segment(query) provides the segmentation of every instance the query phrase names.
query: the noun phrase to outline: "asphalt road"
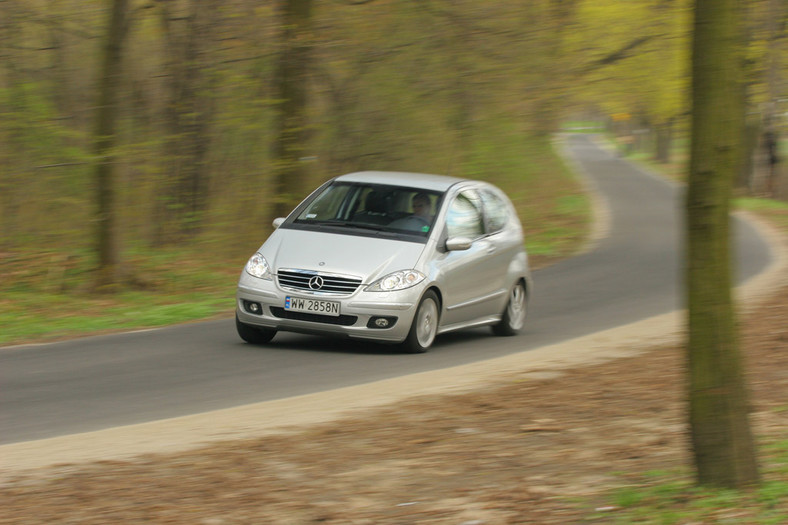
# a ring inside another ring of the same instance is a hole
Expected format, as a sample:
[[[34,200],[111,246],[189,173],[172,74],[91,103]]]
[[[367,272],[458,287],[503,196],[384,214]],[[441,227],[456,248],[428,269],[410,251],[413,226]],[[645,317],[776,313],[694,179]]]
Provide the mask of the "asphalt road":
[[[681,190],[598,148],[586,135],[567,138],[567,153],[598,189],[609,210],[609,230],[590,252],[534,273],[535,288],[527,328],[516,338],[495,338],[486,328],[441,336],[428,354],[402,355],[387,346],[280,333],[269,347],[247,346],[236,336],[233,319],[191,324],[147,331],[95,337],[54,344],[0,349],[0,444],[39,439],[167,418],[309,393],[462,364],[544,346],[681,308]],[[747,223],[736,224],[739,280],[755,275],[766,267],[771,256],[768,246]],[[235,290],[228,290],[229,301]]]

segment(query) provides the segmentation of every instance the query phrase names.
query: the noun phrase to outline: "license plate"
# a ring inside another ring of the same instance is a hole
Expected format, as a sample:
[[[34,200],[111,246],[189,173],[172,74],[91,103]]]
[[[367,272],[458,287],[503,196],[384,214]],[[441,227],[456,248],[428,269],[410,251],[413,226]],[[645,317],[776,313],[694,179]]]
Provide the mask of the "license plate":
[[[317,314],[321,315],[336,316],[340,316],[340,303],[335,301],[330,301],[292,297],[288,296],[285,300],[285,310],[291,311]]]

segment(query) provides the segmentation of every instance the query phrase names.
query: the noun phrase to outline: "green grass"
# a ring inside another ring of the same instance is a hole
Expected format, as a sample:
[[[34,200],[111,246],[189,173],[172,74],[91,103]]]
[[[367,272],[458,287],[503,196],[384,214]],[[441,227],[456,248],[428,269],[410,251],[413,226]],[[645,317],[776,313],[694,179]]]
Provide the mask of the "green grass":
[[[585,504],[595,509],[585,518],[590,523],[670,525],[692,523],[705,524],[729,524],[774,525],[788,523],[788,456],[785,452],[788,442],[782,442],[777,446],[763,449],[762,460],[770,467],[764,471],[764,481],[760,487],[750,490],[736,490],[701,488],[695,485],[690,473],[684,470],[644,473],[635,479],[626,479],[626,485],[611,491],[595,502]]]
[[[0,345],[29,341],[43,341],[85,334],[164,326],[194,320],[209,318],[221,313],[228,313],[234,305],[233,297],[222,297],[215,294],[182,294],[168,295],[166,299],[152,294],[124,293],[110,299],[80,298],[48,293],[32,294],[8,294],[0,307],[0,325],[4,326],[0,338]]]
[[[124,290],[116,294],[97,295],[91,292],[92,259],[77,252],[67,256],[38,254],[0,257],[0,269],[8,278],[0,286],[0,345],[47,341],[97,333],[155,327],[209,318],[222,314],[229,315],[234,307],[234,291],[238,273],[244,261],[232,260],[208,260],[196,254],[194,248],[153,252],[130,251],[124,254],[128,282]]]
[[[770,221],[783,231],[788,231],[788,202],[784,202],[765,198],[743,197],[734,200],[735,207],[768,217]]]

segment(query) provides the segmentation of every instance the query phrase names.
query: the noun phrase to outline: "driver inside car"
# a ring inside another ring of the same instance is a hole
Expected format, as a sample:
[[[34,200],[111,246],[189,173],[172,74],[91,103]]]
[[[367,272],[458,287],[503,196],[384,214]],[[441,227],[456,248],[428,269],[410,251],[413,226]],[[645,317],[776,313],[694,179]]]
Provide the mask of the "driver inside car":
[[[427,224],[431,224],[432,220],[431,207],[431,201],[429,197],[426,193],[416,193],[413,197],[411,202],[414,216],[421,218],[427,222]]]

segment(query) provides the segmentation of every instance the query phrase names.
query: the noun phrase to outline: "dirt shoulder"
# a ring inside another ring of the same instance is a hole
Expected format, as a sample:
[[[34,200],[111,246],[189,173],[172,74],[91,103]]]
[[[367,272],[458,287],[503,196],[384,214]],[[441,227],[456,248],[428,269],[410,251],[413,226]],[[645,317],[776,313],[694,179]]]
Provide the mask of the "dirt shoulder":
[[[643,472],[687,465],[682,383],[681,314],[670,314],[563,343],[490,361],[322,393],[164,421],[2,447],[1,523],[140,521],[178,523],[305,523],[316,521],[335,523],[568,523],[590,511],[572,500],[590,501],[612,487],[634,483]],[[746,305],[743,341],[755,406],[753,418],[761,444],[788,434],[785,408],[788,404],[788,261],[786,239],[769,230],[778,255],[768,271],[747,283],[739,292]]]

